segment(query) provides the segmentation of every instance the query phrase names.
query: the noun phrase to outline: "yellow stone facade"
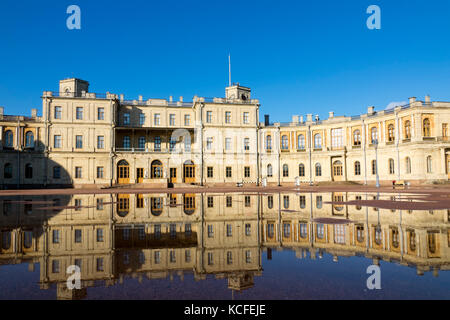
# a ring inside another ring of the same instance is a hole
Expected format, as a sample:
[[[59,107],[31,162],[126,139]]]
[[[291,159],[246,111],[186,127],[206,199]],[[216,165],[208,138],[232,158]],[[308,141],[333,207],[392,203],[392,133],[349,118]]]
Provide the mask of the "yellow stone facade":
[[[306,118],[294,116],[291,123],[259,122],[259,101],[251,98],[251,90],[238,84],[226,88],[226,98],[205,98],[195,96],[192,102],[185,102],[181,96],[178,100],[150,99],[125,100],[124,96],[110,93],[98,94],[89,92],[89,82],[77,79],[60,80],[59,92],[44,91],[42,97],[42,116],[37,116],[37,110],[33,109],[31,117],[9,116],[0,107],[0,174],[2,187],[47,186],[103,187],[121,184],[138,184],[153,186],[192,184],[200,185],[271,184],[285,185],[299,182],[310,183],[336,181],[351,181],[359,183],[375,183],[377,169],[382,183],[390,183],[394,180],[404,180],[412,183],[449,181],[450,173],[450,143],[448,139],[448,124],[450,120],[450,102],[433,102],[427,97],[424,102],[411,98],[408,105],[376,112],[371,106],[366,114],[351,117],[330,115],[328,119],[321,120],[309,113]]]

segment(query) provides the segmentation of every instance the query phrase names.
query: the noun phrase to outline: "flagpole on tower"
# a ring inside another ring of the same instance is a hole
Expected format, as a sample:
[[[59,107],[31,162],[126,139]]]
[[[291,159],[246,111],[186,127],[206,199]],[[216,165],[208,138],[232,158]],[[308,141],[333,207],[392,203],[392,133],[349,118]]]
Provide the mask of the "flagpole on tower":
[[[229,85],[231,88],[231,57],[230,53],[228,58],[229,62]]]

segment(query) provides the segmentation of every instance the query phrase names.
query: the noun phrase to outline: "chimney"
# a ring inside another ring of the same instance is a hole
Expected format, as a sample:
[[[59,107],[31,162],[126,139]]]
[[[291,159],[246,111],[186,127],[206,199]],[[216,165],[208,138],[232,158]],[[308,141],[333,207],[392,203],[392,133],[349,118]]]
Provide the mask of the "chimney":
[[[302,116],[300,116],[300,123],[304,123],[304,117]]]
[[[124,94],[120,94],[120,101],[123,101],[124,99]]]
[[[143,100],[143,96],[141,95],[139,95],[138,98],[141,103]]]
[[[329,118],[333,118],[334,117],[334,113],[335,112],[331,111],[329,113]]]
[[[31,110],[31,116],[34,120],[35,119],[37,118],[38,110],[39,109],[34,108],[32,109]]]
[[[312,122],[312,114],[307,114],[307,122]]]
[[[414,104],[412,103],[416,102],[416,97],[412,97],[410,98],[409,99],[409,104]]]
[[[369,106],[368,109],[367,113],[370,115],[374,114],[375,112],[375,107],[373,106]]]
[[[173,96],[170,96],[169,98],[169,102],[173,102]]]
[[[426,104],[430,104],[431,103],[431,99],[429,95],[425,96],[425,102]]]
[[[182,102],[183,102],[183,96],[180,96],[179,101]]]
[[[315,116],[315,120],[317,123],[320,119],[319,120],[319,115],[317,115]]]
[[[299,123],[299,116],[297,115],[293,115],[292,118],[292,123],[297,124]]]
[[[265,126],[269,126],[270,124],[270,117],[268,114],[264,115],[265,125]]]

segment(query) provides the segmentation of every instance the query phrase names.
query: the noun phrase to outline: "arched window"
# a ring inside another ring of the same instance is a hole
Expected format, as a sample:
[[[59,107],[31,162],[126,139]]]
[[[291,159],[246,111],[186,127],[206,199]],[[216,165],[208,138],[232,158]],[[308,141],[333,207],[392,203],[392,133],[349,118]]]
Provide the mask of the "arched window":
[[[315,166],[315,175],[318,177],[320,177],[322,174],[321,166],[318,162]]]
[[[317,149],[321,149],[322,147],[321,143],[322,141],[321,136],[320,134],[316,134],[315,136],[314,134],[314,148]]]
[[[427,118],[426,117],[423,121],[423,136],[426,137],[430,137],[431,135],[431,129],[430,120]]]
[[[377,245],[381,245],[382,243],[382,232],[381,228],[376,228],[375,231],[375,242]]]
[[[406,159],[406,173],[409,174],[411,173],[411,160],[408,156]]]
[[[7,179],[11,179],[13,176],[13,169],[11,164],[10,163],[6,163],[4,166],[4,178]]]
[[[26,147],[29,148],[33,148],[34,146],[34,136],[33,132],[29,131],[26,134]]]
[[[361,135],[360,130],[355,130],[353,133],[353,145],[356,146],[360,146],[361,144]]]
[[[393,142],[395,140],[394,125],[392,124],[391,123],[388,127],[388,140],[389,142]]]
[[[32,179],[33,175],[33,169],[31,164],[26,164],[25,169],[25,178],[28,179]]]
[[[411,122],[408,120],[406,120],[404,125],[405,127],[405,139],[411,139]]]
[[[266,150],[268,151],[272,150],[272,139],[271,135],[267,135],[266,140]]]
[[[288,177],[289,175],[289,168],[287,164],[284,164],[283,167],[283,177]]]
[[[371,165],[372,163],[372,175],[376,175],[377,173],[377,165],[376,160],[372,160]]]
[[[305,168],[304,164],[299,164],[299,177],[304,177],[305,175]]]
[[[142,137],[139,137],[138,144],[138,148],[141,149],[145,149],[146,139],[144,136],[140,136]]]
[[[154,160],[151,164],[151,178],[154,179],[159,179],[163,178],[163,168],[162,163],[158,160]]]
[[[389,173],[392,174],[390,175],[395,174],[395,164],[393,159],[389,159]]]
[[[163,198],[159,197],[151,197],[150,200],[151,207],[151,211],[152,215],[157,216],[161,215],[161,214],[163,210]]]
[[[376,127],[373,127],[371,130],[371,143],[374,144],[377,142],[378,142],[378,131]]]
[[[427,173],[432,173],[432,158],[433,157],[429,156],[427,158]]]
[[[356,227],[357,235],[357,240],[360,244],[361,243],[364,241],[365,234],[364,236],[364,226],[358,226]]]
[[[298,150],[305,150],[305,136],[302,134],[298,136]]]
[[[356,161],[354,164],[355,175],[357,176],[361,175],[361,165],[359,161]]]
[[[267,167],[267,175],[268,177],[272,177],[273,175],[273,169],[271,164],[268,164]]]
[[[282,147],[281,145],[282,150],[288,150],[289,148],[288,137],[285,135],[283,135],[282,138]]]
[[[13,146],[13,134],[11,130],[9,130],[5,132],[4,141],[4,146],[8,148],[12,148]]]

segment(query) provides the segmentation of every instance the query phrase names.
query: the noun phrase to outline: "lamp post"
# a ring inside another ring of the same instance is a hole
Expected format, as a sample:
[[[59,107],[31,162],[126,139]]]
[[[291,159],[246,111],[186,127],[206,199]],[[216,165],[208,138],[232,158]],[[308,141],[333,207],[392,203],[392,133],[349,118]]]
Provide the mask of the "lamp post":
[[[379,180],[378,167],[378,152],[377,154],[378,146],[378,139],[374,139],[373,144],[374,142],[375,147],[376,157],[376,187],[379,188],[380,186]]]

